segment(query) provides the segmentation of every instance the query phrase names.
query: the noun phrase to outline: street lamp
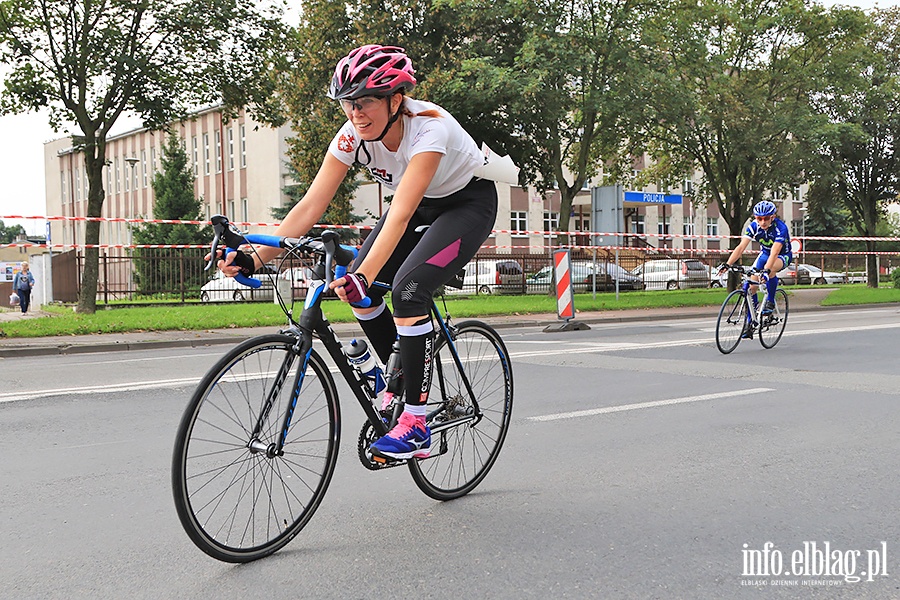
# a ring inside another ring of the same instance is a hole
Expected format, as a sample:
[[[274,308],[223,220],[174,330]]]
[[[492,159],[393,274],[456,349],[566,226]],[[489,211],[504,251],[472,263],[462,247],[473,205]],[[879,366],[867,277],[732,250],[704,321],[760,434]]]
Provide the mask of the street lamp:
[[[132,217],[136,216],[137,211],[136,194],[136,187],[135,174],[136,166],[139,160],[136,156],[124,157],[125,162],[129,164],[131,168],[131,174],[130,172],[131,181],[132,193],[132,197],[135,201],[132,212]]]

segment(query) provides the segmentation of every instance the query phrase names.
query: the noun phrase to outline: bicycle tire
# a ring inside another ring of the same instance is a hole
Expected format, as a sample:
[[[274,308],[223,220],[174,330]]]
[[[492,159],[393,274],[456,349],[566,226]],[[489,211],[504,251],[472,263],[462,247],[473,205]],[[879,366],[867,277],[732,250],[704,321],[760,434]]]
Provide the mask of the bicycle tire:
[[[186,408],[176,435],[172,473],[173,495],[178,516],[188,536],[203,552],[221,561],[236,563],[249,562],[276,552],[296,536],[316,511],[329,485],[335,467],[339,440],[339,409],[334,381],[323,359],[313,350],[304,373],[300,372],[301,359],[291,351],[297,340],[288,335],[273,334],[249,339],[229,352],[206,373]],[[281,455],[270,456],[268,451],[250,451],[249,440],[280,367],[286,359],[291,365],[257,439],[272,450],[281,431],[292,392],[302,374],[302,384]]]
[[[716,345],[721,353],[729,355],[739,344],[747,321],[745,292],[741,290],[734,290],[727,296],[720,309],[716,326]]]
[[[490,326],[478,321],[464,321],[457,326],[454,344],[481,411],[482,418],[456,425],[432,434],[431,454],[428,458],[411,460],[408,465],[415,483],[429,497],[443,501],[458,498],[472,491],[485,477],[497,459],[510,425],[513,399],[513,376],[508,352],[500,336]],[[432,428],[453,420],[456,416],[470,414],[472,406],[459,371],[453,359],[446,339],[441,337],[435,349],[436,372],[428,402],[429,424]]]
[[[773,348],[780,340],[785,329],[789,310],[787,293],[784,290],[779,288],[775,294],[775,308],[772,314],[760,318],[759,330],[759,339],[762,346],[767,349]]]

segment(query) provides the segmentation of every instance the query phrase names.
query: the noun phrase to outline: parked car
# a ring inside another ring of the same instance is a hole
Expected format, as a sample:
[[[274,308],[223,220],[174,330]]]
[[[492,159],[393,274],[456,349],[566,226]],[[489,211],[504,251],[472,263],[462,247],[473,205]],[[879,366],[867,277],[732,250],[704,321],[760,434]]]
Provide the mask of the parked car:
[[[846,274],[837,272],[823,271],[819,268],[813,265],[805,264],[798,264],[798,267],[802,268],[808,271],[813,284],[819,285],[823,285],[827,284],[831,285],[836,284],[847,283],[848,279]]]
[[[476,259],[465,265],[462,289],[453,288],[448,286],[444,291],[449,294],[473,294],[486,295],[499,293],[506,294],[520,294],[525,292],[525,277],[523,269],[517,261],[511,260],[494,260]]]
[[[788,267],[778,272],[777,275],[782,285],[810,285],[811,281],[810,272],[801,265],[789,265]]]
[[[614,263],[607,263],[596,263],[596,291],[614,291],[616,287],[616,280],[618,279],[619,290],[638,290],[643,289],[643,282],[637,277]],[[594,263],[588,262],[572,262],[570,270],[570,276],[574,292],[582,293],[594,291]],[[528,278],[526,284],[528,291],[534,293],[549,292],[553,284],[553,266],[546,266]]]
[[[670,290],[688,288],[707,287],[710,281],[709,272],[706,265],[702,261],[695,259],[661,259],[647,261],[630,272],[641,280],[647,290],[662,289]]]
[[[256,289],[245,286],[237,282],[234,278],[226,276],[218,269],[212,279],[201,287],[200,298],[202,302],[231,301],[241,302],[247,300],[272,302],[274,298],[274,286],[267,274],[275,274],[275,269],[266,266],[253,277],[260,279],[262,283],[261,287]]]

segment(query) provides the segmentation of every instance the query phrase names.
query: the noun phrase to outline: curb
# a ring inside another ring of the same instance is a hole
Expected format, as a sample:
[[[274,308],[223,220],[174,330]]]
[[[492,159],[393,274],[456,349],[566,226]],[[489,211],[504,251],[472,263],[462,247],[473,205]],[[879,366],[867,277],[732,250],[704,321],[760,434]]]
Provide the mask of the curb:
[[[259,327],[243,336],[232,332],[219,334],[190,332],[197,337],[189,339],[154,340],[138,341],[131,340],[73,343],[67,342],[38,344],[0,345],[0,358],[31,357],[83,354],[186,347],[191,348],[224,345],[235,345],[258,334]],[[719,307],[691,307],[684,309],[647,309],[647,314],[614,315],[614,311],[596,315],[576,315],[575,319],[580,322],[595,325],[607,323],[612,324],[666,320],[679,320],[708,317],[714,319]],[[512,329],[530,327],[544,328],[562,322],[550,315],[533,315],[531,319],[527,317],[506,319],[486,317],[481,319],[496,329]],[[847,306],[811,306],[792,308],[791,313],[824,312],[836,310],[847,310]],[[856,305],[857,309],[889,306],[900,307],[899,303],[870,305]],[[337,329],[349,330],[355,326],[350,323],[332,324]],[[276,332],[278,326],[263,329]],[[454,320],[459,321],[469,319],[461,317]]]

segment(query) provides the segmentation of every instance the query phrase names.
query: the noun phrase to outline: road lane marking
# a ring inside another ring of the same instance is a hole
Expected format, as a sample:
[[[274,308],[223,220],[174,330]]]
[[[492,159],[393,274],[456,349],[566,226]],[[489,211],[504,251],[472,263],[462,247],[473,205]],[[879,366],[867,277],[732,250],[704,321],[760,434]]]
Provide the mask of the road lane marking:
[[[678,398],[673,399],[614,406],[609,407],[529,417],[526,420],[542,422],[590,416],[665,406],[689,403],[756,394],[775,391],[771,388],[752,388],[750,389]]]

